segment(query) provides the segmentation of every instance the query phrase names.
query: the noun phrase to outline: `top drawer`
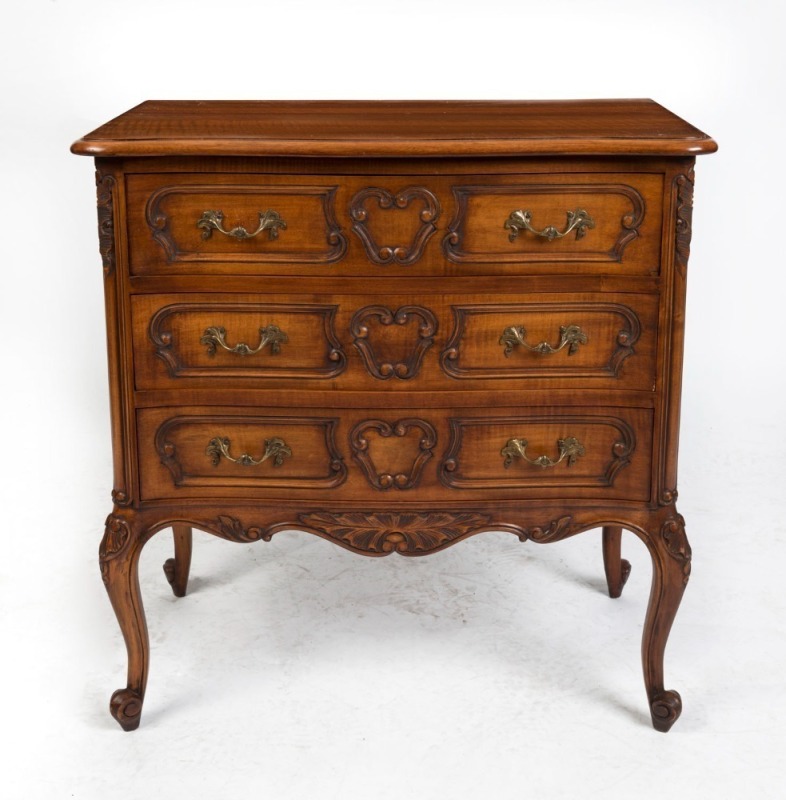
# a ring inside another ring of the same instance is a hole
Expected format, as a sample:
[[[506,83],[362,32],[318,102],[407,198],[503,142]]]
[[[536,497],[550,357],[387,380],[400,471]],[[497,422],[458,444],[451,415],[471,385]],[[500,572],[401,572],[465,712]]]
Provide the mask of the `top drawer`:
[[[517,175],[419,175],[349,176],[206,173],[132,174],[126,177],[131,273],[136,274],[234,274],[336,276],[527,274],[582,274],[653,275],[659,272],[664,175],[657,173],[562,173]]]

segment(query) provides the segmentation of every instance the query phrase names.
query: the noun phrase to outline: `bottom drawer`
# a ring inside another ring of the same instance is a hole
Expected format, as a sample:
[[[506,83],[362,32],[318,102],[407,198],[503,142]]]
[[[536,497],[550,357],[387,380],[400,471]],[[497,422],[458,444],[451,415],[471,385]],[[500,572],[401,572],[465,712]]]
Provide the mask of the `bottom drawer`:
[[[334,409],[329,416],[317,409],[298,409],[289,414],[259,413],[259,409],[192,407],[143,409],[138,412],[139,454],[143,499],[204,497],[267,498],[377,502],[384,496],[395,503],[475,499],[598,498],[641,501],[649,499],[652,450],[652,410],[639,408],[584,407],[421,409],[386,408]]]

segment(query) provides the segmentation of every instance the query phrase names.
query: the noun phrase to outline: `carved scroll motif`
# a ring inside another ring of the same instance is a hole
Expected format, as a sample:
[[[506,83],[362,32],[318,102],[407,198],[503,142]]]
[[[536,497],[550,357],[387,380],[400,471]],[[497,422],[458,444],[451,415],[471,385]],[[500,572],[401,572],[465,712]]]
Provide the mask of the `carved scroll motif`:
[[[401,265],[408,265],[416,262],[421,256],[427,242],[437,229],[435,223],[441,211],[439,202],[434,194],[422,187],[407,187],[394,195],[386,189],[371,187],[357,193],[350,202],[349,212],[353,222],[352,229],[362,241],[368,257],[373,262],[379,265],[394,263]],[[419,214],[420,225],[411,244],[378,244],[368,226],[370,213],[366,207],[366,202],[370,199],[375,199],[380,209],[407,209],[412,201],[421,201],[423,206]]]

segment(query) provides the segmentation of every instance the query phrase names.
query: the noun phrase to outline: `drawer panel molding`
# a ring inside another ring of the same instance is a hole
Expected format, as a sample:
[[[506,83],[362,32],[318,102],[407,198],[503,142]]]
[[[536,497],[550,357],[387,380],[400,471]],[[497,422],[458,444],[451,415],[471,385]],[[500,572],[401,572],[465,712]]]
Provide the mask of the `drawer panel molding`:
[[[163,248],[168,262],[205,262],[332,263],[342,258],[347,248],[347,241],[335,217],[334,204],[337,186],[276,186],[205,184],[185,184],[160,187],[150,196],[145,207],[145,219],[155,241]],[[226,202],[231,205],[230,231],[223,228],[224,222],[230,215],[221,208]],[[241,223],[256,218],[258,229],[251,233]],[[277,198],[288,211],[282,213],[268,206],[276,203]],[[213,229],[227,235],[214,245]],[[296,222],[286,220],[290,214],[295,216]],[[268,236],[256,236],[264,230],[268,231]]]
[[[634,347],[641,334],[641,323],[636,313],[627,305],[605,302],[567,302],[561,303],[493,304],[472,304],[452,307],[454,322],[453,331],[440,357],[443,372],[454,378],[505,379],[531,377],[617,378],[625,360],[635,353]],[[554,320],[553,346],[547,340],[527,342],[528,332],[534,324],[542,327],[544,316]],[[589,328],[603,332],[604,339],[587,334]],[[471,344],[475,350],[462,361],[463,351]]]
[[[421,419],[407,418],[391,423],[378,419],[365,420],[356,425],[350,433],[350,445],[353,457],[361,467],[371,485],[377,490],[387,490],[391,488],[402,490],[412,489],[418,485],[423,467],[433,456],[433,450],[437,442],[437,433],[431,424]],[[421,434],[412,436],[413,431]],[[376,455],[371,454],[372,446]]]
[[[581,261],[621,262],[626,246],[639,236],[639,229],[645,217],[645,201],[638,190],[626,184],[538,184],[453,186],[456,211],[443,240],[443,250],[447,258],[457,263],[490,261],[499,263]],[[554,213],[552,195],[564,196],[561,219],[545,219],[540,232],[533,232],[525,223],[543,213]],[[608,216],[614,212],[604,200],[607,196],[623,200],[614,206],[623,213],[612,221]],[[557,224],[561,225],[567,216],[566,228],[575,231],[575,236],[567,236],[557,230]],[[479,241],[473,245],[465,245],[468,232]],[[478,208],[472,208],[475,199],[480,204]],[[559,240],[564,244],[557,249],[555,245]],[[529,207],[518,207],[529,202]]]
[[[360,239],[370,260],[377,265],[385,265],[391,263],[402,265],[411,265],[419,260],[428,241],[437,229],[435,224],[441,213],[441,206],[436,196],[424,187],[410,186],[394,194],[386,189],[371,187],[362,190],[355,194],[350,202],[349,213],[353,222],[352,229]],[[394,214],[398,214],[409,209],[410,203],[414,202],[422,207],[416,218],[420,224],[414,231],[411,240],[408,244],[402,244],[400,237],[413,226],[398,226],[386,213],[384,221],[392,223],[385,227],[385,238],[380,245],[371,230],[369,224],[372,216],[366,206],[369,199],[375,200],[379,209],[385,211],[392,209]],[[395,237],[396,243],[390,243],[389,237]]]
[[[155,449],[161,462],[170,472],[175,486],[199,486],[216,489],[233,487],[299,489],[327,489],[341,485],[347,477],[347,468],[335,445],[335,431],[339,420],[332,418],[302,417],[207,415],[181,415],[167,419],[155,433]],[[236,436],[246,441],[260,444],[237,446],[241,454],[236,457],[229,453]],[[252,446],[263,448],[262,456],[255,457],[248,454]]]
[[[360,354],[367,369],[372,376],[381,380],[387,380],[392,377],[404,380],[411,379],[418,374],[424,354],[432,346],[438,327],[437,317],[428,308],[412,305],[399,307],[395,312],[384,306],[366,306],[355,313],[350,324],[350,330],[353,337],[353,343]],[[420,320],[417,329],[417,339],[409,354],[395,356],[390,354],[393,348],[390,343],[385,344],[384,337],[379,336],[377,345],[371,345],[369,321],[374,320],[380,325],[386,328],[391,325],[406,326],[413,318]]]
[[[164,362],[171,377],[332,378],[342,373],[346,367],[346,357],[335,331],[336,305],[271,303],[183,303],[169,304],[159,309],[150,320],[148,335],[155,348],[155,355]],[[259,340],[251,346],[243,341],[230,345],[227,341],[227,326],[232,324],[258,330]],[[288,333],[272,320],[293,319],[295,328]],[[247,317],[254,318],[254,324],[249,326]]]
[[[579,415],[484,418],[453,418],[449,419],[450,437],[449,445],[438,471],[441,484],[454,489],[571,489],[611,487],[618,472],[629,464],[637,443],[634,430],[628,423],[618,417]],[[553,459],[547,456],[527,457],[524,450],[535,435],[539,442],[532,447],[540,452],[550,442],[555,442],[559,454]]]

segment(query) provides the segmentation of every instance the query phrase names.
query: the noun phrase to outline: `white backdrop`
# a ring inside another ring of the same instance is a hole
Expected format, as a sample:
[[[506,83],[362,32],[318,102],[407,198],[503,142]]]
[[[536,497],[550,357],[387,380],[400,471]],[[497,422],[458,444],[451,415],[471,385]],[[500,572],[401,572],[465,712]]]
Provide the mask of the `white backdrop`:
[[[3,459],[0,576],[0,678],[3,694],[0,794],[13,798],[222,797],[326,798],[615,797],[783,797],[786,646],[784,440],[783,255],[785,8],[779,0],[665,0],[647,4],[601,0],[438,2],[126,0],[30,0],[2,5],[0,197]],[[124,735],[107,714],[108,696],[125,682],[125,652],[98,574],[96,551],[110,503],[111,475],[101,267],[97,251],[92,164],[67,152],[73,139],[147,98],[573,98],[652,97],[717,139],[720,153],[698,159],[689,291],[679,499],[694,550],[694,573],[667,650],[667,685],[683,693],[684,715],[667,737],[650,730],[637,649],[648,589],[649,563],[643,547],[628,536],[624,546],[635,570],[621,600],[603,597],[599,535],[589,534],[543,549],[499,535],[481,536],[430,560],[361,559],[306,535],[284,534],[268,545],[236,546],[198,536],[190,597],[176,603],[159,569],[171,542],[161,534],[147,546],[141,570],[153,645],[153,667],[141,729]]]

